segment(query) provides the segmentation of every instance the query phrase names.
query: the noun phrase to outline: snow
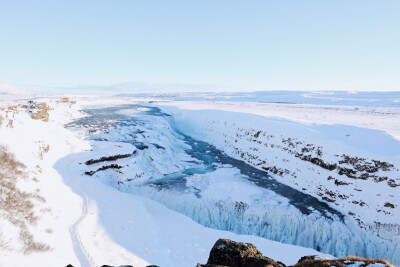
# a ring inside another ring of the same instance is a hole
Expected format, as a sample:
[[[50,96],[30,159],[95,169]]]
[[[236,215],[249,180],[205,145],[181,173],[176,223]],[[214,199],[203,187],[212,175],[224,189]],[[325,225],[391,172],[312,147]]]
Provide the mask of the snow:
[[[345,105],[347,106],[337,105],[309,104],[301,103],[261,103],[256,101],[254,102],[238,102],[216,101],[171,101],[159,103],[162,105],[176,106],[182,109],[197,110],[220,110],[259,115],[264,117],[273,118],[280,118],[296,122],[307,125],[316,124],[335,125],[335,124],[352,126],[383,131],[391,135],[398,140],[400,140],[400,125],[398,122],[400,119],[400,106],[398,105],[392,107],[385,105],[381,106]]]
[[[321,147],[323,153],[321,157],[325,162],[333,162],[337,160],[335,155],[345,154],[377,160],[384,160],[392,163],[396,166],[393,171],[383,173],[389,177],[398,181],[400,167],[398,163],[400,158],[400,142],[384,132],[357,127],[341,125],[322,125],[316,124],[306,125],[286,120],[234,112],[218,111],[218,115],[212,110],[191,111],[186,105],[179,109],[169,106],[162,107],[163,110],[173,115],[175,126],[184,133],[213,144],[222,149],[230,155],[242,159],[238,155],[238,151],[250,152],[259,159],[251,161],[251,155],[244,159],[256,166],[258,162],[265,161],[269,164],[289,170],[289,174],[285,174],[276,178],[300,190],[306,188],[308,193],[314,193],[317,197],[322,188],[337,189],[349,196],[346,200],[338,198],[336,202],[342,210],[360,215],[361,220],[367,223],[371,223],[376,220],[385,223],[397,223],[400,219],[400,211],[394,210],[385,216],[378,211],[386,201],[392,202],[400,207],[398,188],[389,187],[385,182],[378,183],[368,180],[354,180],[340,175],[336,178],[352,184],[339,188],[333,184],[334,180],[327,180],[326,177],[331,176],[336,177],[332,172],[319,168],[315,168],[293,156],[288,155],[287,151],[277,148],[284,145],[281,140],[289,138],[303,143]],[[257,142],[250,136],[256,134],[258,130],[270,136],[260,136]],[[367,203],[364,207],[348,204],[355,200]],[[260,145],[261,141],[267,144],[275,144],[275,147]],[[243,137],[238,139],[238,134]]]
[[[262,194],[263,190],[253,184],[249,182],[243,181],[243,179],[240,179],[240,173],[237,169],[233,168],[220,168],[213,172],[206,174],[195,174],[187,181],[186,185],[189,187],[195,188],[201,191],[201,196],[207,198],[213,198],[216,196],[225,196],[231,201],[237,201],[252,202],[254,196]],[[267,198],[273,198],[271,195]]]
[[[322,149],[321,159],[329,163],[338,162],[342,154],[389,162],[395,166],[388,171],[380,170],[377,174],[399,183],[400,133],[398,98],[394,95],[333,93],[327,94],[316,93],[282,94],[279,98],[296,100],[297,104],[256,102],[277,99],[277,95],[249,94],[214,95],[208,94],[183,96],[176,102],[167,97],[129,97],[69,96],[78,103],[62,103],[59,96],[29,97],[7,88],[0,98],[0,145],[5,145],[28,169],[29,179],[19,182],[17,187],[29,193],[37,189],[46,202],[34,207],[39,219],[38,223],[28,227],[35,239],[49,245],[52,250],[25,254],[21,251],[17,227],[0,215],[0,239],[9,241],[5,248],[0,248],[0,266],[52,266],[56,264],[90,266],[131,264],[138,267],[153,264],[164,266],[194,266],[199,262],[206,262],[210,249],[218,238],[254,243],[264,255],[287,264],[295,264],[304,255],[330,256],[309,248],[318,246],[322,251],[343,256],[349,253],[389,259],[399,263],[400,247],[400,200],[399,187],[389,187],[387,181],[357,180],[320,168],[291,155],[286,149],[299,150],[307,143]],[[211,170],[186,152],[190,147],[176,130],[214,145],[231,157],[240,159],[260,169],[259,160],[288,171],[273,176],[276,180],[322,200],[332,192],[336,195],[335,202],[329,205],[345,214],[344,222],[328,220],[315,211],[305,216],[284,197],[250,181],[234,165],[213,163]],[[135,118],[134,123],[121,126],[112,117],[107,127],[92,124],[73,131],[64,127],[69,122],[84,119],[86,115],[79,111],[84,108],[110,108],[127,104],[144,104],[149,107],[121,108],[115,113],[124,118]],[[38,103],[45,102],[49,107],[49,121],[33,120],[24,105],[31,99]],[[195,172],[186,174],[185,188],[166,188],[154,186],[175,179],[183,172],[194,168]],[[129,157],[110,162],[85,165],[87,160],[134,153]],[[149,116],[145,114],[155,105],[174,117]],[[83,173],[113,163],[118,164],[122,169],[108,169],[89,176]],[[291,148],[288,138],[300,143]],[[336,185],[335,180],[348,183],[348,185]],[[89,134],[92,140],[86,140],[88,130],[95,130]],[[392,203],[396,208],[385,207],[386,202]],[[317,156],[315,149],[310,155]]]
[[[139,123],[124,123],[111,129],[93,134],[91,138],[112,141],[128,142],[133,140],[146,142],[149,148],[139,152],[130,158],[119,161],[121,168],[117,171],[109,170],[93,175],[94,178],[120,190],[154,199],[170,208],[188,216],[204,226],[246,234],[254,234],[282,242],[316,248],[319,247],[322,251],[340,256],[351,254],[373,257],[395,257],[398,248],[395,234],[396,228],[383,228],[366,232],[358,227],[356,221],[349,217],[345,217],[345,224],[338,221],[332,222],[316,214],[305,216],[292,206],[288,204],[288,200],[248,182],[233,166],[218,166],[218,170],[200,174],[196,174],[186,177],[186,189],[176,190],[169,190],[153,186],[181,176],[182,169],[194,167],[190,163],[196,161],[185,153],[186,146],[168,123],[170,122],[183,132],[212,143],[229,153],[229,133],[236,134],[236,124],[242,123],[239,127],[259,125],[272,125],[276,135],[295,129],[296,137],[303,137],[314,143],[318,140],[324,145],[329,142],[321,136],[321,131],[317,131],[309,126],[282,120],[268,120],[268,123],[259,123],[259,119],[265,122],[265,118],[243,114],[219,112],[217,117],[213,111],[192,112],[172,109],[173,118],[143,115],[138,116],[136,112],[134,117]],[[368,200],[370,186],[365,186],[367,194],[354,192],[354,199],[360,200],[359,197],[368,202],[364,210],[353,204],[350,210],[367,219],[371,211],[369,204],[375,202]],[[375,155],[376,151],[371,151],[339,141],[334,145],[329,146],[330,149],[340,149],[340,151],[356,151],[358,155]],[[312,169],[299,160],[297,175],[304,175],[299,183],[303,181],[311,183],[316,180]],[[287,160],[285,154],[261,151],[259,156],[268,155],[271,162],[276,155]],[[163,144],[163,149],[159,149],[149,144],[154,143]],[[318,191],[323,184],[317,180],[315,186]],[[384,191],[375,186],[372,193]],[[393,214],[385,219],[389,220],[399,214]],[[253,151],[252,147],[245,147],[245,151]],[[327,183],[326,188],[338,187]],[[343,201],[342,206],[345,211],[347,202]],[[312,190],[312,186],[307,183],[306,187]],[[336,151],[323,150],[332,154]],[[379,239],[374,231],[379,231]],[[349,194],[354,190],[350,187]],[[381,188],[388,188],[386,184]],[[211,126],[207,123],[211,120]],[[215,122],[218,117],[219,123]],[[274,163],[279,166],[279,162]]]
[[[365,262],[359,261],[357,261],[352,264],[347,265],[347,266],[352,267],[357,267],[365,265]],[[367,265],[370,266],[372,265]]]
[[[230,232],[218,231],[201,226],[185,216],[173,211],[154,201],[130,194],[122,193],[94,179],[81,178],[81,167],[78,163],[84,161],[87,157],[86,153],[79,153],[63,159],[56,164],[56,168],[66,177],[75,178],[67,182],[77,194],[82,194],[88,204],[87,213],[79,228],[82,245],[87,252],[86,256],[92,260],[94,265],[105,264],[122,264],[124,258],[119,255],[121,248],[112,246],[118,245],[136,255],[139,259],[123,255],[128,259],[124,262],[138,266],[144,266],[149,263],[165,266],[195,266],[197,262],[206,262],[210,249],[215,241],[222,237],[240,241],[252,242],[263,252],[287,263],[295,263],[301,255],[319,252],[304,248],[286,245],[253,236],[246,236],[236,235]],[[102,226],[101,231],[92,227],[97,223]],[[114,255],[110,253],[104,254],[104,251],[119,251]],[[289,248],[294,254],[288,255],[284,252]],[[109,238],[104,241],[104,236]]]
[[[5,144],[10,152],[14,153],[17,159],[25,164],[32,178],[20,184],[22,190],[30,191],[36,188],[40,189],[40,195],[47,201],[41,206],[34,207],[39,219],[37,225],[30,226],[30,231],[36,239],[45,243],[51,247],[50,251],[25,254],[19,248],[17,227],[0,217],[3,239],[17,241],[0,250],[0,266],[49,266],[60,265],[89,266],[131,264],[135,266],[145,266],[150,263],[165,266],[194,266],[198,262],[206,262],[211,247],[218,238],[229,238],[234,240],[254,243],[263,254],[289,264],[294,264],[302,256],[312,254],[327,256],[312,249],[280,243],[254,236],[236,234],[204,227],[185,216],[169,209],[163,205],[147,198],[121,192],[97,180],[83,174],[84,162],[91,157],[97,159],[107,155],[131,153],[136,145],[117,142],[91,142],[82,139],[82,135],[77,132],[73,133],[64,127],[66,123],[80,118],[84,115],[79,112],[83,104],[89,106],[105,106],[103,100],[84,98],[76,104],[60,102],[58,97],[34,98],[35,102],[46,102],[50,108],[49,121],[33,120],[22,105],[26,105],[26,100],[12,100],[19,106],[14,110],[7,109],[9,102],[3,102],[0,113],[4,119],[0,127],[0,144]],[[143,138],[143,142],[163,144],[174,149],[166,152],[170,161],[162,163],[156,173],[172,173],[184,167],[173,164],[183,159],[189,161],[190,157],[179,152],[186,147],[183,142],[177,147],[167,144],[172,137],[169,131],[164,131],[162,135],[152,134],[150,139]],[[151,145],[143,158],[138,158],[138,164],[150,166],[148,158],[160,151]],[[241,184],[230,184],[221,180],[221,189],[228,191],[234,188],[239,192]],[[114,99],[107,104],[112,106],[118,103],[126,103],[126,100]],[[248,185],[251,193],[256,194],[260,191]],[[14,121],[12,127],[8,126],[10,119]],[[212,191],[205,192],[214,195]],[[168,126],[161,123],[161,127]],[[237,171],[231,169],[232,174]],[[190,161],[185,167],[190,166]],[[198,184],[193,181],[194,186]]]
[[[35,214],[40,217],[37,225],[31,226],[30,230],[35,239],[49,245],[51,249],[47,252],[41,253],[31,253],[27,255],[20,252],[19,248],[17,227],[8,223],[4,218],[0,218],[2,225],[10,225],[2,232],[5,239],[11,239],[18,242],[0,251],[0,266],[51,266],[56,258],[60,262],[77,263],[71,242],[64,242],[70,239],[68,231],[69,226],[79,214],[80,198],[72,193],[69,187],[64,184],[62,178],[52,166],[57,159],[74,152],[85,147],[80,140],[76,139],[72,133],[65,130],[62,125],[55,122],[47,122],[32,120],[26,112],[20,107],[14,111],[6,109],[0,112],[4,119],[3,123],[0,127],[0,143],[6,146],[10,152],[14,153],[17,159],[26,165],[30,176],[28,181],[19,184],[21,189],[28,192],[38,190],[40,195],[45,199],[45,203],[35,207]],[[68,108],[64,105],[60,105],[58,115],[64,114]],[[9,120],[13,120],[13,127],[7,127]],[[48,153],[44,152],[44,148],[49,146]],[[52,230],[47,233],[47,229]]]
[[[374,127],[359,127],[361,121],[379,121],[380,114],[375,115],[373,110],[360,114],[350,122],[348,116],[344,117],[337,116],[336,121],[344,120],[344,124],[356,125],[357,127],[346,125],[329,125],[331,120],[324,118],[326,124],[299,124],[296,116],[285,113],[285,108],[292,105],[282,105],[280,117],[285,117],[291,120],[272,118],[268,108],[263,104],[261,110],[257,108],[261,105],[257,103],[175,102],[163,103],[163,110],[173,115],[176,128],[184,133],[215,145],[226,152],[231,156],[241,159],[258,167],[260,162],[266,162],[270,165],[280,167],[289,172],[280,176],[274,175],[277,179],[293,187],[307,192],[321,199],[324,192],[332,192],[337,195],[344,195],[345,199],[335,198],[335,207],[345,213],[352,213],[361,224],[376,235],[398,244],[400,234],[398,222],[400,217],[398,209],[385,208],[384,204],[388,202],[393,203],[396,208],[400,206],[398,187],[389,187],[387,183],[349,179],[340,175],[335,177],[333,173],[298,160],[281,149],[277,149],[277,145],[282,147],[282,141],[288,138],[322,147],[324,161],[329,162],[336,160],[334,155],[348,154],[353,156],[369,158],[376,160],[385,160],[394,164],[395,168],[391,171],[383,173],[398,183],[399,171],[399,142],[387,133],[393,133],[390,128],[397,127],[398,110],[393,109],[391,114],[387,114],[386,122],[390,122],[378,131],[369,129]],[[256,143],[252,137],[260,130],[273,137],[259,138]],[[300,116],[305,112],[314,112],[316,108],[312,107],[302,106]],[[349,186],[338,186],[333,183],[337,179],[348,182]],[[326,114],[322,112],[315,116],[321,121]],[[260,139],[270,147],[259,145]],[[238,155],[242,152],[246,153],[243,158]],[[334,107],[340,114],[341,107]],[[331,181],[325,178],[333,175]],[[222,109],[236,112],[220,111]],[[320,106],[317,111],[322,111]],[[357,204],[364,202],[362,206]]]

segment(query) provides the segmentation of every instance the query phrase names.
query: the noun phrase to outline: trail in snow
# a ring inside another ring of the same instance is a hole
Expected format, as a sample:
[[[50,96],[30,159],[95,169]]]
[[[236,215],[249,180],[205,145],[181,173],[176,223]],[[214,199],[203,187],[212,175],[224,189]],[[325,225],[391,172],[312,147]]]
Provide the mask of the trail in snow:
[[[69,229],[70,234],[74,250],[75,253],[80,263],[81,267],[87,267],[94,266],[92,262],[90,261],[85,252],[85,250],[80,239],[78,231],[78,228],[80,224],[87,214],[88,210],[87,203],[87,199],[83,192],[80,189],[79,182],[79,178],[77,177],[70,171],[69,170],[72,163],[70,163],[66,171],[69,175],[68,175],[72,181],[73,179],[77,189],[80,191],[79,194],[82,198],[82,205],[81,214],[77,220],[75,222]]]
[[[83,197],[82,212],[78,219],[69,229],[73,246],[74,247],[74,251],[82,267],[84,267],[88,266],[88,267],[92,266],[89,261],[85,254],[83,247],[80,240],[79,235],[77,232],[77,229],[80,223],[87,214],[87,208],[86,199],[84,198]]]

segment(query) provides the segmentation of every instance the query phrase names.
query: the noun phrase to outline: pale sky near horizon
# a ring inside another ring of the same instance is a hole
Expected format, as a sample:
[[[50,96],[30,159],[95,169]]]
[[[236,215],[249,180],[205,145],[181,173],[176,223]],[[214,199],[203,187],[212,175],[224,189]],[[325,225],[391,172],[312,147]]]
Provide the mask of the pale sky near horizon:
[[[86,85],[105,86],[111,90],[114,84],[148,84],[161,91],[163,87],[196,89],[249,91],[260,90],[393,90],[400,91],[400,1],[388,0],[284,1],[210,1],[123,1],[119,0],[63,1],[38,1],[0,0],[0,82],[35,88],[82,88]]]

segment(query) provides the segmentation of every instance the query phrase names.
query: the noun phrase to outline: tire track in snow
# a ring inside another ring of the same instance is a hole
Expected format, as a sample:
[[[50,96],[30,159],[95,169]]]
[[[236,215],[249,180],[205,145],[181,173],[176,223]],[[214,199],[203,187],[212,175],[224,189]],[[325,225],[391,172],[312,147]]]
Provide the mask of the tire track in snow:
[[[80,186],[79,177],[76,177],[70,170],[71,162],[67,169],[67,173],[69,174],[70,178],[75,180],[74,183],[76,186],[75,190],[79,192],[79,194],[82,199],[82,206],[81,213],[78,219],[70,226],[69,230],[74,250],[75,254],[80,262],[80,267],[89,267],[94,266],[93,262],[90,259],[87,252],[82,244],[78,231],[78,227],[87,214],[88,210],[87,199],[86,195],[83,193]]]
[[[79,225],[84,218],[87,214],[87,207],[86,198],[82,198],[83,200],[82,208],[82,212],[78,219],[69,229],[70,234],[74,250],[75,253],[81,265],[81,267],[89,267],[93,265],[89,262],[89,261],[86,255],[85,250],[81,242],[77,229]]]

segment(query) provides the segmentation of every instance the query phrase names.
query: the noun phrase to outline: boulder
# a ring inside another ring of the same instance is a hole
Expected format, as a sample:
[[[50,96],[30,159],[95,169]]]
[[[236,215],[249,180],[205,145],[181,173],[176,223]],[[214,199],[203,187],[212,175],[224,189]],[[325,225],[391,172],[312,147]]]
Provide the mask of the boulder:
[[[266,266],[281,267],[285,267],[285,265],[263,256],[262,254],[253,244],[236,242],[228,239],[219,239],[214,245],[211,251],[206,265],[198,264],[198,267],[245,267],[262,267]]]

